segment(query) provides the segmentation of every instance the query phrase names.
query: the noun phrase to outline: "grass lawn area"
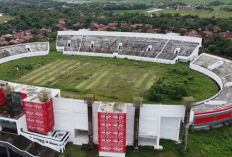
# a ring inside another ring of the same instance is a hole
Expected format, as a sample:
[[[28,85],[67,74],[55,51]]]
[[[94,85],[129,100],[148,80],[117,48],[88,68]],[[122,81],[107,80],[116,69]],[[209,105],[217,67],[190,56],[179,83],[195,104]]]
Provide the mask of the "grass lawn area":
[[[66,0],[67,1],[67,2],[76,3],[82,3],[99,2],[105,3],[107,2],[116,3],[120,2],[119,3],[131,2],[136,3],[149,3],[153,2],[156,3],[160,3],[164,1],[156,0],[145,0],[147,1],[141,0],[125,0],[121,1],[113,0]],[[181,2],[183,2],[187,4],[210,4],[208,3],[212,2],[216,0],[182,0]],[[232,0],[220,0],[221,3],[232,3]],[[172,2],[179,2],[181,1],[179,0],[172,0]],[[64,2],[65,0],[55,0],[53,1],[62,1]]]
[[[140,152],[138,153],[133,152],[133,146],[126,146],[126,157],[232,157],[232,147],[231,143],[232,139],[232,123],[230,125],[215,129],[211,130],[203,131],[195,131],[193,132],[189,131],[188,142],[187,149],[188,153],[183,153],[179,151],[180,144],[175,144],[175,142],[173,141],[161,139],[159,144],[163,146],[163,150],[154,150],[154,148],[150,146],[146,146],[140,147]],[[79,146],[69,143],[66,147],[65,152],[59,155],[62,157],[98,157],[98,150],[96,145],[95,150],[89,150],[84,147]]]
[[[209,4],[209,3],[217,0],[181,0],[181,2],[185,2],[183,3],[190,4]],[[232,3],[232,0],[220,0],[221,3]],[[179,0],[172,0],[172,2],[180,2]],[[158,0],[155,1],[157,2]]]
[[[111,10],[115,13],[137,13],[135,12],[143,13],[149,10],[144,9],[140,9],[138,10]],[[106,12],[111,12],[109,11],[103,11]]]
[[[232,17],[232,13],[230,12],[223,11],[217,10],[216,10],[209,16],[210,13],[209,10],[176,10],[170,9],[166,9],[164,10],[163,10],[155,12],[153,12],[158,14],[163,13],[170,13],[172,14],[176,13],[180,13],[181,16],[189,15],[189,14],[193,15],[197,15],[202,18],[207,18],[208,16],[211,17],[215,16],[215,18],[227,18]]]
[[[133,95],[144,96],[145,92],[161,78],[167,84],[175,80],[179,81],[179,83],[187,83],[187,94],[193,96],[198,102],[214,95],[218,92],[218,88],[215,82],[208,77],[189,68],[189,63],[179,63],[172,65],[156,63],[114,58],[78,56],[63,55],[62,53],[58,53],[54,51],[51,51],[49,55],[44,56],[32,57],[8,62],[0,65],[0,79],[15,82],[32,85],[48,87],[54,88],[58,88],[65,92],[67,97],[82,98],[82,95],[86,93],[95,93],[97,99],[103,101],[117,101],[132,102]],[[166,98],[160,102],[152,102],[144,101],[147,103],[180,104],[182,104],[182,101],[174,101]],[[181,74],[173,72],[173,69],[187,73],[188,74]],[[54,50],[54,44],[50,44],[52,50]],[[19,67],[19,71],[15,72],[15,67]]]
[[[13,17],[9,15],[5,15],[5,14],[1,17],[0,18],[0,23],[4,23],[4,21],[6,21],[8,19],[13,19]]]

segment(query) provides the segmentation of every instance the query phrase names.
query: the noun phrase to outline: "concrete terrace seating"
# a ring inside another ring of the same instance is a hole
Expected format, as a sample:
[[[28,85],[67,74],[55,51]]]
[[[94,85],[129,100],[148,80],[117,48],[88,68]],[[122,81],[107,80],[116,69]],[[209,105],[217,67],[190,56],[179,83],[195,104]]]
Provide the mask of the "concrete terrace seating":
[[[153,58],[160,52],[167,40],[157,39],[138,38],[126,37],[106,36],[83,36],[82,43],[80,48],[80,52],[86,52],[105,53],[112,54],[115,52],[119,54],[120,55],[129,55],[134,56],[151,57]],[[151,47],[148,52],[148,46],[151,45]],[[92,41],[93,45],[91,47],[91,43]],[[121,46],[120,48],[118,47]]]
[[[8,61],[17,59],[26,57],[42,55],[45,55],[49,53],[49,43],[47,42],[37,42],[35,43],[28,43],[16,45],[7,46],[3,47],[0,47],[0,64]]]
[[[82,36],[78,35],[70,35],[66,36],[64,35],[62,36],[58,36],[57,42],[57,46],[64,47],[65,49],[65,51],[78,51],[79,49],[79,47],[81,42]]]
[[[169,64],[173,64],[179,61],[186,62],[191,61],[198,56],[198,51],[201,44],[201,38],[195,38],[175,36],[171,35],[153,34],[143,33],[121,32],[103,32],[83,30],[77,31],[58,31],[57,43],[56,48],[58,52],[63,52],[63,54],[72,55],[100,56],[103,57],[114,57],[123,58],[127,57],[129,59],[156,62]],[[179,53],[174,53],[177,49]]]
[[[216,61],[220,61],[220,59],[215,57],[208,57],[204,55],[200,55],[202,56],[199,56],[197,60],[193,61],[193,64],[195,64],[205,68],[208,68],[208,66],[213,65],[211,64],[218,62]]]
[[[203,54],[197,58],[192,64],[194,64],[204,68],[212,72],[218,76],[222,81],[223,85],[222,91],[213,99],[209,101],[205,104],[201,104],[192,108],[193,112],[204,112],[216,110],[226,108],[232,106],[232,86],[230,85],[230,81],[232,84],[232,62],[226,59],[211,55],[207,54]],[[223,61],[223,64],[211,70],[208,68],[209,66],[214,64],[219,61]],[[227,103],[223,104],[214,104],[215,101],[224,101]]]
[[[170,40],[164,48],[162,52],[157,58],[172,60],[176,57],[179,56],[190,56],[194,50],[199,44],[200,43],[189,42],[185,41],[171,40]],[[180,51],[176,51],[176,49],[177,49],[180,48]]]

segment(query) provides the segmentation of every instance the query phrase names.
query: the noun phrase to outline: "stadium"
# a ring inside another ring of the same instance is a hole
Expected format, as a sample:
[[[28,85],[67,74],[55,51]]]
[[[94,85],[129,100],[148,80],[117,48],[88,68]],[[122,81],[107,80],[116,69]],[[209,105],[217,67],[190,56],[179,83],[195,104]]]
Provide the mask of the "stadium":
[[[61,97],[60,89],[47,88],[21,84],[5,81],[1,81],[0,86],[0,129],[2,132],[0,138],[0,146],[2,150],[6,148],[11,149],[11,153],[16,153],[20,156],[56,156],[58,152],[64,152],[66,143],[71,142],[77,145],[87,144],[92,138],[92,143],[98,144],[99,152],[99,156],[117,156],[121,157],[125,156],[126,148],[127,145],[134,145],[136,136],[138,145],[147,145],[154,146],[155,149],[163,149],[159,142],[161,138],[179,141],[180,122],[184,120],[186,109],[185,105],[171,105],[149,104],[140,104],[140,116],[136,118],[136,105],[131,103],[104,102],[94,101],[94,95],[87,95],[84,100],[65,98]],[[209,127],[213,128],[223,122],[230,121],[232,108],[231,103],[231,61],[217,56],[203,53],[198,56],[198,52],[201,45],[201,38],[196,38],[168,35],[151,34],[118,32],[95,32],[82,30],[80,31],[58,31],[56,49],[64,55],[75,55],[107,57],[126,58],[130,60],[137,60],[169,64],[174,64],[178,62],[191,62],[189,66],[192,69],[208,76],[216,82],[220,89],[216,95],[200,102],[193,103],[189,120],[192,130]],[[22,58],[49,54],[49,42],[39,42],[37,43],[29,43],[18,45],[14,45],[0,48],[0,64]],[[30,146],[30,141],[38,143],[43,151],[37,152],[33,151],[37,145]],[[7,130],[14,130],[16,135],[6,134]],[[20,138],[25,140],[24,144],[17,143]],[[135,121],[139,121],[139,126]],[[75,63],[70,63],[70,66]]]

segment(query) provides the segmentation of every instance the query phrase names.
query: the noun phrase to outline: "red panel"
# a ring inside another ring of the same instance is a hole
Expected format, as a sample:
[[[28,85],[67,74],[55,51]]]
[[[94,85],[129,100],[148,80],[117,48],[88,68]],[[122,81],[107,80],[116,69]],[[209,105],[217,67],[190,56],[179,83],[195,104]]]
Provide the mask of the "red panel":
[[[27,93],[22,92],[21,94],[22,98],[22,100],[26,98],[27,97]]]
[[[116,130],[118,129],[118,125],[119,125],[118,121],[112,121],[111,124],[111,129]]]
[[[119,113],[119,120],[122,121],[126,121],[126,114],[124,113],[125,114]]]
[[[99,151],[110,152],[114,151],[113,150],[111,145],[99,144]]]
[[[0,99],[5,98],[5,94],[3,93],[3,89],[4,88],[0,87]]]
[[[118,145],[121,146],[126,146],[126,138],[122,137],[124,138],[118,138]]]
[[[47,103],[46,102],[44,103],[34,103],[34,110],[44,111],[48,109],[47,107]]]
[[[106,137],[105,139],[105,143],[108,145],[112,145],[113,142],[111,137]]]
[[[28,130],[32,131],[36,131],[36,126],[32,125],[27,125]]]
[[[98,113],[98,120],[105,120],[105,113],[99,112]]]
[[[98,129],[98,136],[100,136],[105,137],[106,135],[106,130],[104,129]]]
[[[98,136],[98,140],[99,144],[106,144],[106,138],[103,136]]]
[[[125,153],[126,151],[126,147],[124,146],[113,146],[113,151],[111,152],[121,153]]]
[[[113,113],[106,113],[105,116],[106,114],[105,119],[107,120],[111,120],[112,114]]]
[[[106,122],[104,121],[98,121],[98,128],[105,128],[106,126]]]
[[[35,125],[36,118],[30,117],[26,117],[26,120],[27,124]]]
[[[122,121],[124,122],[118,122],[118,128],[121,129],[126,129],[126,121]]]
[[[4,105],[6,102],[6,98],[4,97],[5,98],[0,98],[0,105]]]
[[[25,101],[21,101],[23,102],[23,108],[26,109],[32,109],[30,110],[34,109],[34,104],[30,102]]]
[[[106,129],[111,129],[112,125],[112,121],[106,121],[105,126]]]
[[[195,124],[202,124],[212,122],[214,121],[214,117],[207,117],[203,118],[199,118],[195,119]]]
[[[106,129],[105,131],[105,135],[108,137],[112,137],[113,135],[113,133],[111,129]]]
[[[198,115],[211,114],[219,112],[226,111],[232,109],[232,106],[227,108],[217,110],[204,112],[194,113],[194,115]]]
[[[24,109],[24,113],[25,113],[27,117],[40,118],[47,118],[48,116],[46,112],[43,112],[31,110]]]
[[[110,138],[112,139],[112,145],[118,145],[118,139],[119,138],[115,137]]]
[[[231,117],[231,113],[228,113],[224,114],[216,116],[216,121],[217,121],[229,118]]]
[[[118,134],[119,130],[117,128],[116,130],[112,130],[112,137],[114,137],[118,138]]]
[[[40,118],[38,118],[35,120],[35,124],[38,125],[42,125],[46,126],[47,125],[51,125],[52,123],[52,126],[54,122],[53,121],[52,116],[49,117],[44,119]]]
[[[112,120],[119,120],[119,114],[117,113],[112,113],[111,121]]]
[[[120,137],[125,138],[126,136],[126,130],[125,129],[123,130],[118,130],[118,137]]]
[[[42,133],[48,133],[49,132],[49,128],[45,126],[36,126],[36,131]]]
[[[29,131],[33,131],[43,133],[47,133],[51,131],[53,127],[54,126],[52,126],[49,124],[45,126],[41,125],[36,125],[32,123],[27,123],[27,126]]]

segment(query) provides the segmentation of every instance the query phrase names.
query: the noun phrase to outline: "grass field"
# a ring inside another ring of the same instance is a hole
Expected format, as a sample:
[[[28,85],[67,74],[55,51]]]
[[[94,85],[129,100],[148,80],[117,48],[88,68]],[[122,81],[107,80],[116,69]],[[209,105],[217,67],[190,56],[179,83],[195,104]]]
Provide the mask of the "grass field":
[[[135,13],[136,12],[143,13],[149,10],[144,9],[140,9],[138,10],[111,10],[115,13]],[[107,12],[111,12],[109,11],[104,11]]]
[[[5,15],[5,14],[1,17],[0,18],[0,25],[2,22],[3,24],[5,20],[6,21],[8,19],[12,19],[14,18],[9,15]]]
[[[0,65],[0,79],[26,84],[56,88],[60,88],[65,93],[64,95],[69,96],[71,91],[71,97],[77,98],[81,98],[82,94],[89,93],[93,93],[97,95],[97,99],[104,101],[119,101],[132,102],[133,95],[143,96],[146,91],[160,78],[165,79],[166,82],[177,80],[183,82],[188,82],[188,94],[194,96],[197,101],[205,99],[217,93],[218,88],[214,81],[202,74],[190,69],[188,63],[179,63],[174,65],[170,65],[155,63],[129,60],[125,59],[120,59],[97,57],[75,56],[62,55],[62,53],[50,52],[50,55],[36,57],[26,58],[5,63]],[[148,102],[151,103],[180,104],[183,102],[179,101],[164,100],[161,102]],[[172,73],[172,69],[177,69],[187,71],[188,75],[181,75]],[[16,72],[13,69],[18,66],[20,70]],[[192,76],[195,80],[188,81]],[[205,91],[209,91],[206,94]]]
[[[126,157],[232,157],[232,147],[231,143],[232,139],[232,124],[215,129],[211,130],[203,131],[197,131],[191,132],[190,130],[188,136],[187,149],[188,153],[183,153],[179,151],[180,144],[175,144],[175,142],[173,141],[160,139],[160,145],[162,145],[164,149],[162,150],[154,150],[154,148],[150,146],[146,146],[140,147],[140,152],[136,153],[132,151],[132,146],[126,146]],[[84,147],[79,146],[69,143],[66,147],[65,153],[60,154],[60,157],[99,157],[98,152],[97,145],[94,150],[89,150]]]
[[[65,1],[73,3],[84,3],[95,2],[99,2],[106,3],[104,2],[119,3],[117,2],[122,3],[128,2],[141,3],[150,3],[152,2],[157,3],[161,3],[165,1],[163,0],[145,0],[147,1],[141,0],[125,0],[121,1],[113,0],[53,0],[56,1]],[[182,0],[180,1],[188,4],[208,4],[213,1],[216,1],[214,0]],[[232,3],[232,0],[220,0],[221,3]],[[172,0],[172,2],[178,2],[181,0]]]
[[[155,12],[153,12],[157,14],[164,13],[169,13],[173,14],[176,13],[180,13],[181,16],[189,15],[189,14],[193,15],[197,15],[202,18],[210,18],[214,16],[216,18],[227,18],[232,17],[232,13],[230,12],[222,11],[221,12],[219,7],[216,7],[219,9],[215,9],[212,13],[208,10],[179,10],[167,9]]]

